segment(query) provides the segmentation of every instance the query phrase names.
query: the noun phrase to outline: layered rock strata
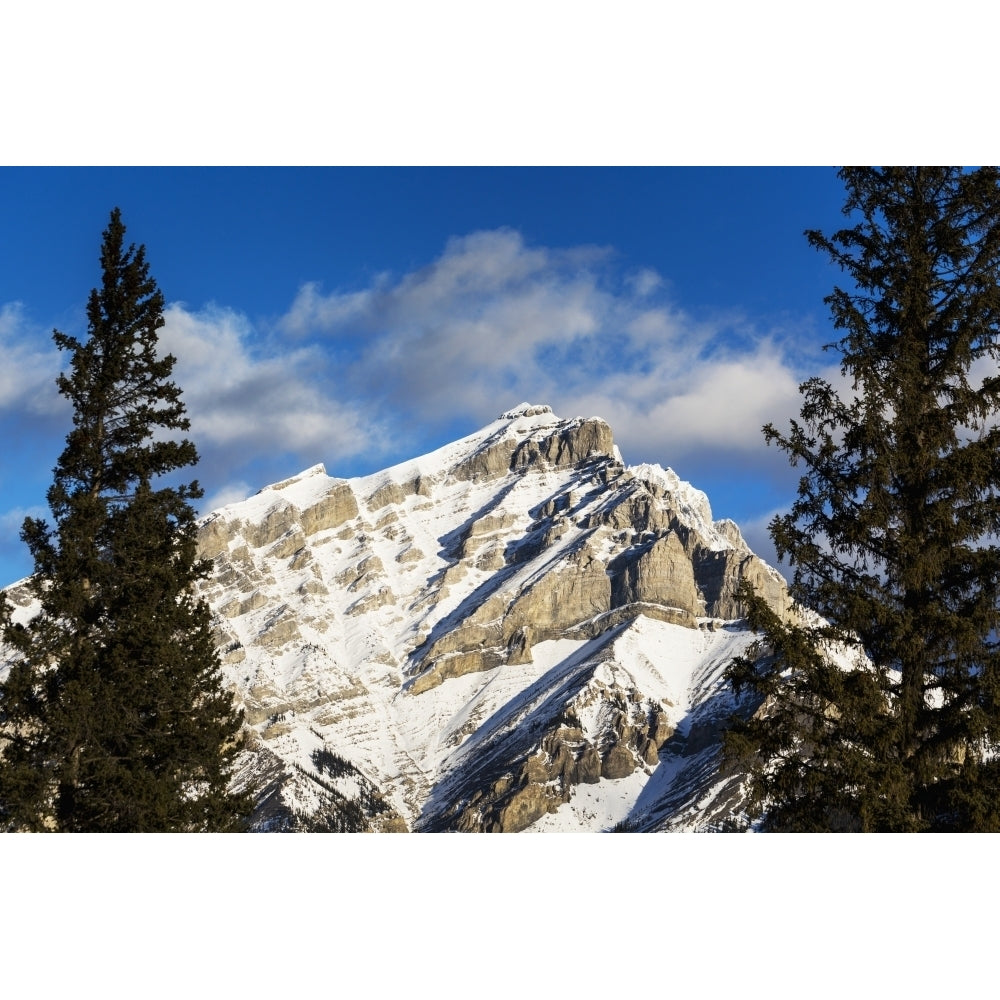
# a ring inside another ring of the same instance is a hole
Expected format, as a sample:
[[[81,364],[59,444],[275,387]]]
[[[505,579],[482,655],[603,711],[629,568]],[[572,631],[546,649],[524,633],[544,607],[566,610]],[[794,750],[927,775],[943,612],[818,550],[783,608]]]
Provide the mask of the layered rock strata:
[[[523,405],[477,434],[427,456],[363,479],[332,480],[320,465],[207,517],[201,526],[200,551],[216,565],[204,593],[216,610],[215,628],[228,673],[265,750],[308,771],[316,738],[337,749],[380,792],[400,824],[419,829],[511,830],[528,828],[570,803],[579,789],[656,773],[664,748],[677,745],[676,722],[657,691],[593,680],[615,638],[645,620],[684,630],[695,644],[740,616],[736,588],[746,578],[783,614],[787,609],[783,580],[749,551],[734,523],[713,521],[706,497],[658,466],[625,467],[607,424],[598,418],[558,419],[548,408]],[[546,709],[501,737],[482,728],[499,717],[522,718],[512,706],[552,671],[562,680]],[[578,699],[601,708],[601,723],[581,727]],[[569,666],[574,650],[600,647],[583,671]],[[310,809],[300,788],[296,808],[304,815]],[[557,646],[568,656],[551,664]]]

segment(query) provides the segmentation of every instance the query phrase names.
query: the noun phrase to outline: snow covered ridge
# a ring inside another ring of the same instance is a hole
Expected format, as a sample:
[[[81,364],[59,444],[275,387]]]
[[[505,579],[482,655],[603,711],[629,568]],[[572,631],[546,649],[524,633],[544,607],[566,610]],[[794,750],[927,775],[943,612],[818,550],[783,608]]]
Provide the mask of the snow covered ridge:
[[[561,419],[547,407],[523,403],[469,437],[371,476],[337,480],[320,465],[206,516],[200,523],[200,552],[215,563],[205,587],[228,680],[245,710],[250,742],[237,780],[257,789],[257,829],[505,830],[701,829],[723,821],[738,804],[738,777],[722,781],[716,774],[720,731],[737,706],[721,677],[727,663],[753,640],[738,622],[737,586],[748,577],[779,611],[786,602],[783,580],[749,551],[733,522],[713,522],[707,498],[670,471],[649,464],[626,468],[607,424],[598,417]]]
[[[467,438],[370,476],[337,480],[319,465],[203,519],[200,550],[216,564],[205,594],[213,609],[226,672],[245,710],[257,747],[247,758],[242,778],[264,785],[257,821],[261,828],[342,828],[346,801],[359,825],[379,829],[439,830],[607,829],[619,823],[642,829],[690,828],[712,822],[730,793],[712,789],[719,729],[735,706],[720,677],[726,663],[752,640],[737,624],[736,587],[747,576],[779,607],[785,600],[781,578],[750,553],[733,522],[713,522],[707,497],[658,466],[625,467],[608,425],[598,417],[561,419],[547,407],[523,403]]]

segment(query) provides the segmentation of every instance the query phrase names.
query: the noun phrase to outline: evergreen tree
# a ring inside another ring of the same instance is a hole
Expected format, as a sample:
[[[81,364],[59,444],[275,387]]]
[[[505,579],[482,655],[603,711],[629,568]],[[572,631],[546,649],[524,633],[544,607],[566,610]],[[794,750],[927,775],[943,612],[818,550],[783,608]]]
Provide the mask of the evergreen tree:
[[[851,283],[826,297],[837,330],[843,389],[815,377],[803,383],[801,416],[784,435],[768,424],[763,433],[804,470],[792,509],[769,526],[779,555],[792,565],[791,597],[824,618],[781,622],[749,588],[744,590],[749,624],[763,635],[757,651],[734,662],[728,674],[736,690],[754,692],[764,700],[756,716],[736,723],[726,739],[729,760],[751,761],[750,810],[770,830],[1000,830],[1000,653],[997,640],[1000,597],[1000,431],[998,427],[1000,336],[1000,170],[914,167],[844,169],[845,213],[855,224],[828,236],[809,230],[807,240],[839,265]],[[828,654],[839,646],[851,660],[837,667]]]
[[[197,463],[194,444],[171,436],[189,428],[179,388],[169,379],[176,359],[156,353],[164,300],[149,272],[144,247],[125,246],[120,212],[115,208],[102,242],[102,287],[92,290],[87,309],[89,336],[84,342],[55,330],[54,340],[72,358],[69,370],[58,378],[59,391],[73,404],[73,424],[47,496],[55,527],[40,519],[26,519],[21,533],[35,560],[30,586],[41,610],[26,626],[14,625],[6,611],[3,634],[16,659],[0,691],[0,828],[15,830],[108,831],[222,830],[239,828],[248,810],[247,799],[226,792],[241,722],[222,683],[206,603],[194,596],[194,585],[210,571],[210,562],[197,560],[195,514],[190,502],[203,495],[197,483],[163,487],[158,478]]]

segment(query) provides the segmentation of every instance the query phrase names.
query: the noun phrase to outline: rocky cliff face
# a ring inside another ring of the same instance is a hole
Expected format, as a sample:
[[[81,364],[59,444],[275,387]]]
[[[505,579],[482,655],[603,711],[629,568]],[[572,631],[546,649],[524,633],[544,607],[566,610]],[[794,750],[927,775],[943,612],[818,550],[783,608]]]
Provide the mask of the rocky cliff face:
[[[705,496],[658,466],[625,467],[607,424],[597,418],[561,420],[547,408],[524,404],[463,441],[376,475],[352,480],[332,479],[320,465],[206,517],[201,527],[201,554],[214,559],[215,573],[203,592],[213,608],[228,679],[237,691],[253,735],[240,780],[257,786],[259,828],[464,830],[701,828],[726,815],[734,787],[716,780],[718,732],[734,706],[720,672],[753,638],[740,628],[736,588],[747,577],[780,612],[786,607],[783,580],[748,550],[735,523],[714,522]]]

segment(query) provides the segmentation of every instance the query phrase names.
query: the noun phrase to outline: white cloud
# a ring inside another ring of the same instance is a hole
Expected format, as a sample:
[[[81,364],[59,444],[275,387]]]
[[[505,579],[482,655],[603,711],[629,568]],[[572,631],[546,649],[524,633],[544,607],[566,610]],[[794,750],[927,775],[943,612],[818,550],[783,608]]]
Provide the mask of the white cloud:
[[[697,320],[664,299],[664,282],[650,269],[618,277],[613,255],[596,247],[557,250],[527,246],[519,233],[502,229],[451,240],[434,263],[393,280],[384,275],[362,292],[321,294],[316,285],[304,285],[282,323],[287,330],[335,341],[356,337],[364,346],[347,368],[348,381],[360,397],[378,399],[385,412],[432,423],[457,418],[485,422],[522,399],[550,403],[561,415],[598,414],[609,420],[620,442],[641,459],[676,461],[679,456],[715,448],[758,452],[764,447],[760,427],[771,419],[779,424],[798,409],[798,376],[782,342],[754,334],[739,315]]]
[[[644,268],[632,275],[627,279],[628,283],[634,292],[638,297],[642,298],[650,294],[663,285],[663,278],[655,271],[648,268]]]
[[[0,410],[20,409],[39,416],[49,416],[60,411],[64,406],[55,386],[55,380],[60,368],[59,352],[48,337],[39,330],[30,328],[25,318],[21,304],[16,302],[0,305],[0,351],[4,360],[0,366]]]
[[[667,384],[674,392],[651,410],[650,418],[672,429],[671,433],[690,447],[720,447],[757,449],[761,441],[761,428],[774,414],[793,411],[798,398],[798,381],[782,360],[763,345],[759,349],[738,359],[717,362],[708,361],[698,366],[684,379],[673,378]]]
[[[344,323],[349,323],[364,315],[369,308],[373,297],[373,291],[367,290],[336,296],[323,297],[317,283],[310,282],[301,286],[291,309],[282,319],[281,326],[285,332],[294,336],[305,336],[315,328],[332,328]]]
[[[379,275],[366,288],[324,294],[316,283],[302,285],[286,315],[271,329],[256,328],[240,313],[216,306],[195,312],[178,303],[167,308],[160,343],[178,358],[173,378],[181,388],[202,462],[194,472],[210,494],[201,507],[205,511],[243,497],[266,483],[322,461],[334,476],[354,458],[369,471],[412,454],[411,448],[460,423],[472,429],[522,400],[550,404],[561,416],[600,415],[609,421],[627,462],[669,463],[697,483],[699,471],[735,461],[771,479],[789,469],[782,453],[764,445],[760,427],[770,420],[782,428],[799,407],[794,330],[756,332],[739,316],[692,317],[667,298],[668,283],[651,270],[624,273],[612,252],[595,246],[560,249],[528,246],[518,232],[504,229],[451,239],[438,258],[423,268],[399,276]],[[0,343],[7,361],[0,369],[0,406],[14,411],[23,424],[60,401],[53,385],[60,355],[26,325],[16,305],[0,309]]]
[[[201,452],[231,467],[249,455],[295,451],[319,461],[358,454],[378,443],[378,427],[331,389],[325,356],[315,347],[284,348],[281,343],[261,350],[259,335],[243,316],[230,310],[213,308],[194,313],[177,304],[167,307],[161,339],[162,349],[178,358],[173,377],[183,391],[183,398],[192,424],[191,435]]]
[[[255,491],[251,485],[241,480],[225,483],[212,493],[206,495],[199,506],[201,511],[206,512],[217,510],[230,504],[239,502],[245,499]]]
[[[44,519],[49,517],[48,508],[41,506],[32,506],[27,508],[19,507],[0,513],[0,537],[8,538],[14,538],[18,537],[24,521],[27,517]]]

